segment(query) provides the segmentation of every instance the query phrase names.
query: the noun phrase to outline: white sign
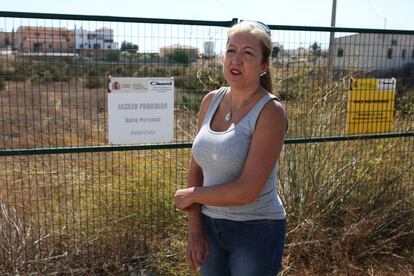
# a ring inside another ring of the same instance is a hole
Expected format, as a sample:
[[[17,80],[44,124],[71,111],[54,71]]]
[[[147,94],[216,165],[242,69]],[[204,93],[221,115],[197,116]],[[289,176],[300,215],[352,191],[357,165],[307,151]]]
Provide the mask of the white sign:
[[[381,78],[383,79],[378,79],[378,90],[381,91],[386,91],[390,90],[395,91],[396,89],[396,80],[395,78],[391,78],[387,79]]]
[[[108,122],[109,144],[131,144],[144,143],[169,142],[173,140],[174,122],[174,80],[171,78],[111,78],[108,84]]]

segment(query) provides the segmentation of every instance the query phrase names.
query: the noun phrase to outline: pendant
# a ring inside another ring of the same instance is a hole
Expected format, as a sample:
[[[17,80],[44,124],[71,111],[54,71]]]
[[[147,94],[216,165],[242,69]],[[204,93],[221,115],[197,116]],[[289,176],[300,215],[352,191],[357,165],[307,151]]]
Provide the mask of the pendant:
[[[225,123],[229,123],[231,121],[232,117],[232,116],[231,112],[230,112],[226,114],[224,118],[224,121]]]

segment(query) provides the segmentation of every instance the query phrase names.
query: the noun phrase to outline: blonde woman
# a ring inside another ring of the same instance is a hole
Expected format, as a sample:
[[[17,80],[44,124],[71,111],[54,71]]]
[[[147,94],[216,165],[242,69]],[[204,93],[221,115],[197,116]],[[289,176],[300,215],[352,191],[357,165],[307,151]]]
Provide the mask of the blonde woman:
[[[220,276],[225,275],[250,276],[274,275],[280,270],[284,243],[286,213],[277,192],[277,179],[278,161],[284,142],[287,125],[287,121],[284,108],[277,97],[273,96],[270,72],[269,68],[272,46],[269,28],[262,23],[253,21],[242,21],[229,29],[224,60],[224,76],[229,86],[208,93],[202,101],[199,117],[199,131],[194,141],[188,179],[188,188],[176,190],[175,202],[178,209],[189,212],[189,230],[186,257],[188,264],[194,268],[201,267],[202,275]]]

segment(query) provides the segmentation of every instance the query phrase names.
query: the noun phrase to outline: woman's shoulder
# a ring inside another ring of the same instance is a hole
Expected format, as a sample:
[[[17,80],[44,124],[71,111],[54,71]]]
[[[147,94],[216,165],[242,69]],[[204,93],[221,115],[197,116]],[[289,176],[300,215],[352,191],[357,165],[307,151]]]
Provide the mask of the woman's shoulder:
[[[285,108],[279,97],[269,93],[269,99],[264,106],[261,112],[260,117],[261,119],[267,121],[271,122],[270,121],[286,124],[286,129],[287,127],[287,116]]]
[[[215,97],[216,97],[224,90],[223,86],[222,88],[217,89],[209,92],[205,95],[201,103],[199,114],[200,123],[201,122],[203,121],[206,114]]]
[[[285,108],[283,103],[280,97],[279,96],[274,94],[267,91],[266,90],[268,100],[265,106],[274,112],[283,112],[284,115],[285,113]]]
[[[211,91],[207,93],[204,97],[202,101],[202,106],[206,106],[208,107],[212,103],[213,99],[219,95],[219,93],[221,93],[227,89],[226,87],[221,87],[221,88],[214,90]]]

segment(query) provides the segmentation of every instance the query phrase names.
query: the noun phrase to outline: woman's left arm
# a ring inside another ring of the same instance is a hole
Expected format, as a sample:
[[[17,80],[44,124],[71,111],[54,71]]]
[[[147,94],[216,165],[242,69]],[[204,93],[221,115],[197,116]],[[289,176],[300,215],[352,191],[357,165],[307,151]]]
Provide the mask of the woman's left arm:
[[[240,176],[236,181],[214,186],[204,187],[194,187],[178,190],[175,195],[176,207],[182,210],[195,203],[217,206],[232,206],[248,204],[252,202],[259,196],[279,157],[283,146],[285,136],[286,124],[286,117],[284,109],[280,102],[274,100],[266,104],[258,118],[245,164],[242,172]]]

